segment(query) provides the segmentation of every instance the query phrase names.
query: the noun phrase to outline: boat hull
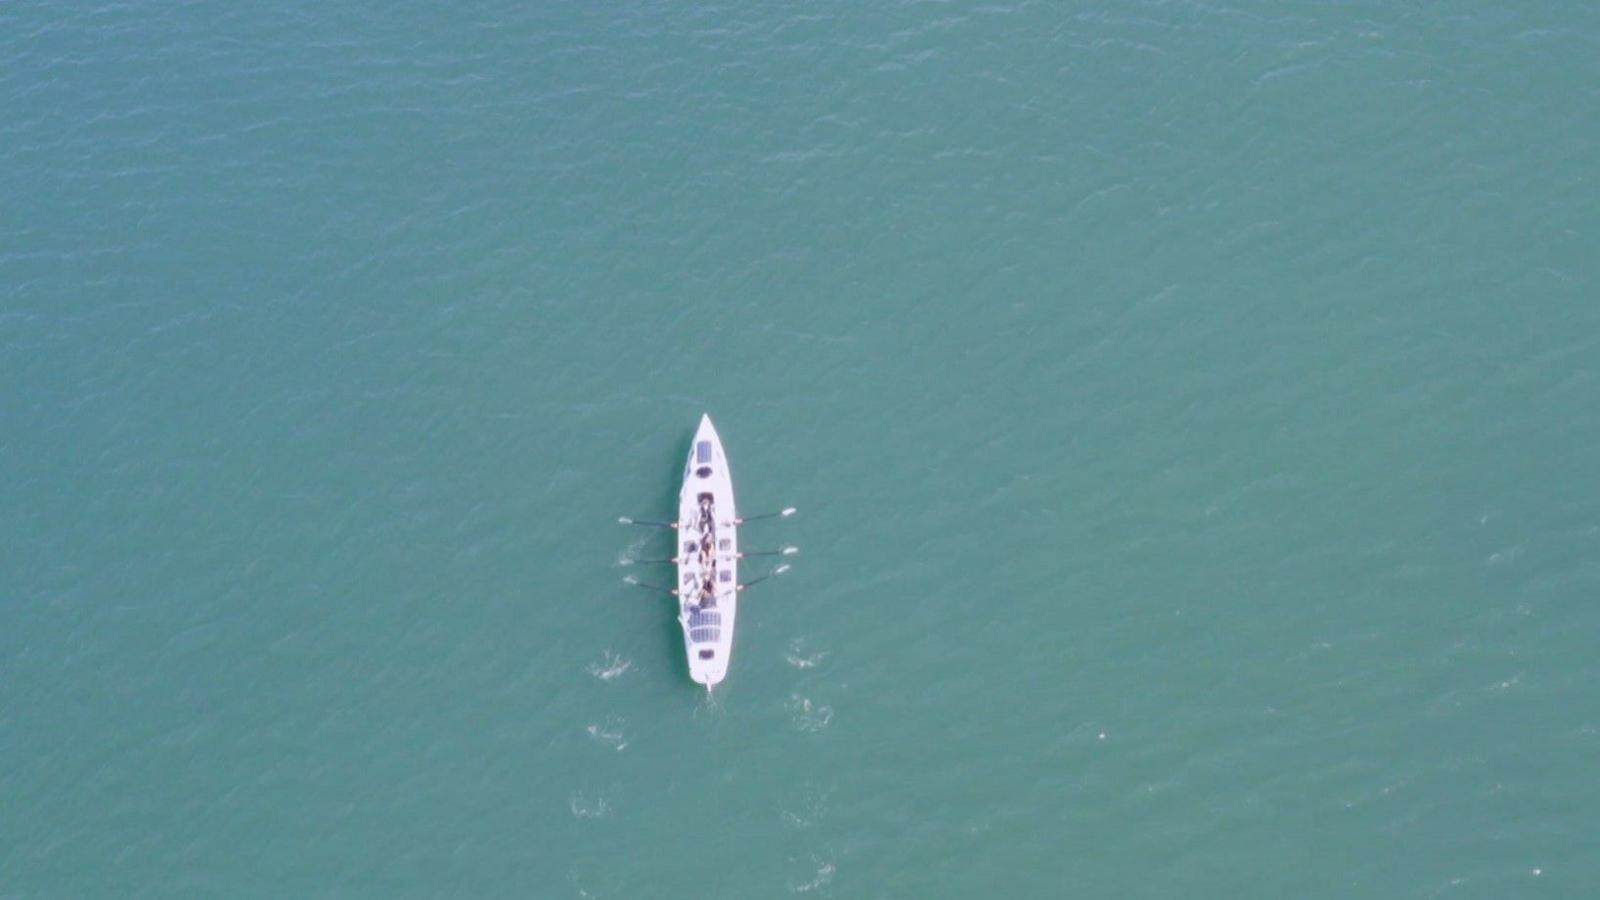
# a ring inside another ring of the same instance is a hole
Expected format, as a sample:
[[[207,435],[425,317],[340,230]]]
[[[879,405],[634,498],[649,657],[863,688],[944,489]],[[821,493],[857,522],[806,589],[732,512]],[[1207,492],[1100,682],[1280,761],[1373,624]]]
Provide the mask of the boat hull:
[[[738,537],[731,474],[719,435],[708,416],[702,416],[688,455],[680,495],[677,536],[679,621],[682,627],[691,679],[711,689],[725,678],[731,657],[738,598]]]

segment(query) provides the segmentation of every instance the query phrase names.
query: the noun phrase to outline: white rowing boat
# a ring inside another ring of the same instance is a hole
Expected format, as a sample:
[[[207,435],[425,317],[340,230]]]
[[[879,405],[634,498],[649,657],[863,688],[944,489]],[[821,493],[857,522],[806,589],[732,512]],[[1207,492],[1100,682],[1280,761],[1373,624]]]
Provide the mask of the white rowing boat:
[[[622,517],[621,522],[675,529],[678,537],[673,558],[639,562],[676,564],[678,578],[672,588],[660,588],[676,597],[691,679],[711,689],[725,678],[731,657],[739,594],[748,586],[788,570],[787,564],[745,584],[738,580],[738,560],[751,556],[787,556],[798,551],[793,547],[749,553],[739,551],[738,526],[749,520],[792,516],[794,508],[742,519],[737,515],[730,471],[721,440],[708,415],[702,415],[684,469],[676,522],[651,522]],[[630,576],[629,583],[642,584]]]
[[[684,471],[679,503],[677,555],[679,618],[683,630],[691,679],[711,689],[725,678],[731,655],[739,594],[737,518],[731,476],[720,437],[707,414],[699,423]]]

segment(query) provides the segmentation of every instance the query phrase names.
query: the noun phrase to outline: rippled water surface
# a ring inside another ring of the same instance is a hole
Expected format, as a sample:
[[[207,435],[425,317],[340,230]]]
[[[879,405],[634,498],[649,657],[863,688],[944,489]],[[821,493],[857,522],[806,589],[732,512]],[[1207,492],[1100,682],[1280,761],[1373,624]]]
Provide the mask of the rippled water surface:
[[[1600,202],[1600,7],[1590,3],[1073,2],[48,4],[23,0],[0,15],[0,896],[1078,897],[1594,897],[1600,884],[1600,606]],[[701,411],[717,418],[746,512],[798,505],[795,519],[747,526],[747,546],[801,545],[792,573],[746,593],[730,680],[709,700],[688,681],[669,602],[621,582],[627,560],[670,554],[670,539],[615,520],[670,516],[680,457]]]

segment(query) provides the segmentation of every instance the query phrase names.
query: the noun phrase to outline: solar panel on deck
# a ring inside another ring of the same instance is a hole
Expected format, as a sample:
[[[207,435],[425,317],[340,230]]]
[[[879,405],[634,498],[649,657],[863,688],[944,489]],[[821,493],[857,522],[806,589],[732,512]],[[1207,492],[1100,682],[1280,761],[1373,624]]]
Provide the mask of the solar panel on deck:
[[[712,443],[707,441],[697,442],[696,449],[696,462],[702,464],[710,462],[712,458]]]
[[[720,626],[720,613],[716,612],[702,612],[691,613],[690,618],[690,628],[697,628],[703,626]]]
[[[705,628],[696,628],[691,630],[690,635],[691,641],[695,643],[707,643],[716,642],[720,636],[720,628],[707,627]]]

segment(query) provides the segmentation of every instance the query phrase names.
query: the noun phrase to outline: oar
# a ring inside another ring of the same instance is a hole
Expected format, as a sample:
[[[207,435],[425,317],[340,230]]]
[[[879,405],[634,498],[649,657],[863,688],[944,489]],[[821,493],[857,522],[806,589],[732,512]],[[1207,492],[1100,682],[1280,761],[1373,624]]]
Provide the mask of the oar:
[[[752,516],[737,518],[730,524],[738,525],[753,521],[779,517],[788,517],[796,513],[797,509],[793,507],[789,507],[780,511]]]
[[[624,578],[624,582],[633,585],[664,592],[673,596],[678,596],[678,591],[675,589],[641,582],[631,575]]]
[[[737,591],[743,591],[749,587],[768,579],[784,573],[790,569],[790,565],[782,565],[766,575],[757,578],[749,582],[737,585]]]
[[[758,551],[744,552],[737,555],[740,558],[762,556],[787,556],[797,554],[800,548],[793,546],[787,546],[778,550],[768,551]]]
[[[679,525],[675,522],[671,523],[642,520],[638,520],[628,517],[620,517],[618,521],[622,524],[629,525],[637,525],[666,528],[677,529]]]

